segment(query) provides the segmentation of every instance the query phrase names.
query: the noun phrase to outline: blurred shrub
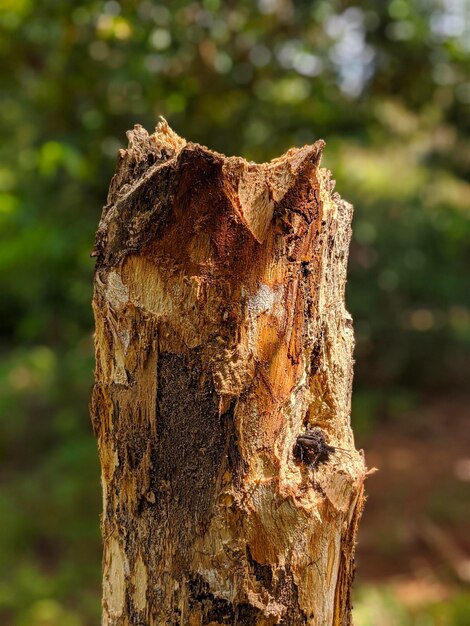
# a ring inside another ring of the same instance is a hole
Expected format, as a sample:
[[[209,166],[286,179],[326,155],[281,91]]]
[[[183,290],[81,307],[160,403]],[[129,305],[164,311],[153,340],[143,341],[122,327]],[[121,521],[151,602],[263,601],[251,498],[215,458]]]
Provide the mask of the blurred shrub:
[[[470,621],[470,597],[464,593],[457,593],[453,598],[439,599],[430,599],[426,593],[421,599],[414,590],[408,590],[408,594],[414,594],[413,601],[404,602],[398,593],[391,588],[365,586],[358,590],[354,613],[356,626],[466,626]]]

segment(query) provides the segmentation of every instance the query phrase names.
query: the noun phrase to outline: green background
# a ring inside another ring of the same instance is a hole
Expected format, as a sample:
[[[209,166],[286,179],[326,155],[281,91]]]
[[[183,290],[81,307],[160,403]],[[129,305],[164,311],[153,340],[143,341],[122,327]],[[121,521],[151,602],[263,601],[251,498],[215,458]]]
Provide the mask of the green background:
[[[470,149],[470,8],[468,0],[316,1],[297,0],[128,2],[0,0],[0,133],[0,390],[1,437],[0,444],[0,622],[20,626],[85,626],[99,623],[100,570],[99,509],[99,467],[88,415],[93,366],[91,294],[93,262],[89,255],[119,147],[126,146],[125,131],[138,122],[151,131],[162,114],[180,135],[224,153],[259,161],[271,159],[289,148],[324,138],[327,143],[323,164],[333,170],[338,192],[356,206],[346,300],[355,320],[357,343],[353,423],[360,443],[367,449],[368,440],[408,414],[407,424],[437,397],[465,397],[469,369],[470,319],[469,259]],[[452,582],[444,600],[430,600],[410,609],[390,587],[373,577],[360,579],[355,601],[358,626],[469,624],[468,597],[460,583]],[[460,490],[454,499],[458,505],[464,496]]]

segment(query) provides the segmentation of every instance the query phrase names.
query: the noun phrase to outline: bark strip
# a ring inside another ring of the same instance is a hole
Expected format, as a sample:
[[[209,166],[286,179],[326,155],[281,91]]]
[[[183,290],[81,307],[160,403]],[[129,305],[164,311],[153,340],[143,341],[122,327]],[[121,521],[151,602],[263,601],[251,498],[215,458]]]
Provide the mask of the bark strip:
[[[355,449],[350,423],[353,336],[352,321],[343,304],[352,207],[335,194],[329,172],[319,167],[324,142],[292,150],[267,164],[255,164],[236,157],[227,157],[181,139],[162,121],[152,136],[139,126],[129,133],[129,148],[121,151],[95,241],[96,268],[94,290],[96,376],[91,409],[102,468],[103,503],[102,530],[104,543],[103,624],[107,626],[148,625],[333,626],[350,624],[350,591],[354,568],[354,542],[363,502],[364,460]],[[318,427],[333,450],[313,466],[294,453],[299,435]]]

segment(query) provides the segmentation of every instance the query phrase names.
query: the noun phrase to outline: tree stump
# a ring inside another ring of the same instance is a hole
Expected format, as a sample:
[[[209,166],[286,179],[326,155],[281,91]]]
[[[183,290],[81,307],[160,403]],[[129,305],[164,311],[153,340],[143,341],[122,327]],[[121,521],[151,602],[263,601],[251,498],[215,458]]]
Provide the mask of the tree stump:
[[[162,625],[323,626],[350,624],[355,537],[363,503],[364,459],[355,449],[350,423],[353,337],[352,320],[343,305],[352,208],[335,193],[329,172],[319,166],[324,142],[291,150],[266,165],[220,154],[178,137],[163,120],[151,136],[140,125],[128,133],[129,147],[121,152],[97,234],[94,293],[96,376],[91,409],[102,469],[103,507],[103,625],[110,626]]]

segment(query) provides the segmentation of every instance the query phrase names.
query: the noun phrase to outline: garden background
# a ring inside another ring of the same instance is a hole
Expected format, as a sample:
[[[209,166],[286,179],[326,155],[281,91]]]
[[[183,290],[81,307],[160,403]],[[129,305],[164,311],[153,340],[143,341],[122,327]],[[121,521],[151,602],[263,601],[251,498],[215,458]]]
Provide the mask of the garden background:
[[[355,205],[347,300],[356,327],[356,371],[352,418],[358,445],[364,447],[368,464],[381,470],[368,479],[369,497],[359,539],[355,610],[356,626],[461,626],[470,624],[470,536],[468,529],[470,470],[469,434],[470,262],[470,4],[468,0],[325,0],[127,1],[0,0],[0,232],[0,426],[0,622],[17,626],[92,626],[100,622],[99,466],[88,413],[93,367],[91,294],[93,262],[89,255],[119,148],[126,145],[125,131],[138,122],[151,131],[162,114],[180,135],[224,153],[263,162],[320,137],[327,141],[323,164],[333,170],[339,193]]]

